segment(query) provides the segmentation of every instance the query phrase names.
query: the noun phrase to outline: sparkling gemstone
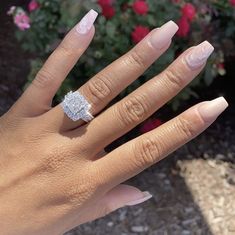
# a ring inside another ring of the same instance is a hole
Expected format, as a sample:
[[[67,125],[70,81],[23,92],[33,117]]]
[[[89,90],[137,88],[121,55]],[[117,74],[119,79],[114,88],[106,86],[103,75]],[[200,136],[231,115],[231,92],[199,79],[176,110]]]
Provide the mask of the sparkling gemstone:
[[[86,121],[90,121],[92,118],[92,116],[89,112],[89,110],[91,106],[87,101],[78,91],[74,92],[70,91],[65,97],[62,103],[62,106],[64,111],[67,115],[70,118],[74,121],[76,121],[80,119],[82,119]]]

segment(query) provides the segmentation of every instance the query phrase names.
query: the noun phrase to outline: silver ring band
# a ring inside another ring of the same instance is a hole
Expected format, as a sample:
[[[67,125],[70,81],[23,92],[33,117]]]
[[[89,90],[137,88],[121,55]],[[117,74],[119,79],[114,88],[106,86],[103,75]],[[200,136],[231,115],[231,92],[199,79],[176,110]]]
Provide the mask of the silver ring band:
[[[80,94],[79,91],[75,91],[75,92],[70,91],[65,95],[64,99],[61,104],[64,112],[71,120],[76,121],[77,121],[81,119],[88,123],[90,121],[95,118],[92,115],[89,111],[91,107],[91,106],[87,100],[86,101],[85,97]]]

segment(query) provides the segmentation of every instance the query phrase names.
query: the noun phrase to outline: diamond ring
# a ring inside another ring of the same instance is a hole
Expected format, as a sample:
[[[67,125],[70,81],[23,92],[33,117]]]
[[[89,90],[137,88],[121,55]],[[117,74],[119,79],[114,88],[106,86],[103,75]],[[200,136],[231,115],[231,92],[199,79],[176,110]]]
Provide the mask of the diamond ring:
[[[66,94],[62,103],[61,104],[64,112],[70,119],[74,121],[78,121],[80,119],[85,120],[83,121],[88,122],[90,121],[94,118],[90,112],[89,111],[91,107],[91,106],[85,98],[86,97],[82,96],[78,91],[73,92],[71,91]]]

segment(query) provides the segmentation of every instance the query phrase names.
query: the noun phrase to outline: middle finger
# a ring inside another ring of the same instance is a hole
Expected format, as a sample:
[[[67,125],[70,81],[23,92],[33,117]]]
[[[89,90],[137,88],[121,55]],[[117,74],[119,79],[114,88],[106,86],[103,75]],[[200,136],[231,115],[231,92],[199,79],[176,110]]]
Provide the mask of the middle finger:
[[[178,29],[178,26],[172,21],[167,22],[169,23],[164,24],[161,28],[155,29],[151,32],[137,45],[127,53],[101,71],[81,87],[79,88],[79,92],[86,98],[91,105],[90,113],[94,116],[99,112],[115,97],[124,89],[140,76],[152,63],[166,51],[170,44],[172,38]],[[57,127],[65,131],[73,129],[81,125],[84,122],[80,121],[74,122],[65,115],[60,104],[51,111],[53,112],[52,116],[57,118],[54,123],[57,122]]]
[[[91,156],[99,150],[106,147],[107,145],[133,128],[150,116],[158,109],[172,98],[195,77],[197,76],[204,66],[207,59],[214,50],[213,46],[206,41],[197,46],[189,49],[174,61],[167,69],[157,76],[150,80],[119,102],[94,119],[89,125],[85,126],[86,130],[86,134],[84,136],[86,142],[91,146],[97,146],[89,150]],[[73,134],[76,134],[76,129]]]

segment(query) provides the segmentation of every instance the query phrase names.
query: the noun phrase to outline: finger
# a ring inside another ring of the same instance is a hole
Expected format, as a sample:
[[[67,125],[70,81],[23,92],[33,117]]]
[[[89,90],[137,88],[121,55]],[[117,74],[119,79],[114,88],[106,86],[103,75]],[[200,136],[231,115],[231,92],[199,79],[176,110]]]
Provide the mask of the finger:
[[[221,97],[214,100],[200,103],[186,111],[177,117],[162,125],[156,129],[145,134],[119,147],[104,157],[94,162],[96,168],[102,176],[99,183],[109,188],[119,184],[137,174],[153,164],[159,161],[172,152],[198,135],[214,122],[217,117],[226,109],[228,105],[226,101],[223,97]]]
[[[94,153],[105,147],[116,139],[130,130],[147,118],[172,98],[191,81],[197,76],[204,66],[207,58],[213,52],[213,48],[207,41],[195,47],[190,49],[184,53],[164,71],[159,75],[149,81],[119,102],[111,107],[103,113],[97,117],[90,123],[84,136],[84,141],[86,140],[89,145],[94,146],[91,150],[90,156],[93,156]],[[103,128],[106,126],[110,128]],[[73,131],[76,133],[77,130]]]
[[[95,220],[96,219],[104,216],[122,207],[127,206],[133,206],[144,202],[151,198],[153,196],[148,192],[147,191],[141,192],[139,189],[132,186],[122,184],[115,187],[108,192],[101,198],[95,201],[95,203],[87,208],[80,216],[78,213],[78,219],[80,223],[80,224]],[[74,227],[77,226],[76,221],[75,222]]]
[[[178,26],[174,22],[170,21],[158,29],[153,30],[149,35],[126,54],[121,57],[96,75],[80,88],[79,91],[88,101],[92,107],[90,112],[94,115],[101,111],[107,104],[125,88],[131,83],[135,80],[161,55],[166,51],[170,44],[172,38],[178,29]],[[55,109],[52,110],[53,114],[52,115],[57,117],[58,125],[60,128],[62,125],[64,130],[68,130],[77,127],[83,123],[82,121],[74,122],[72,121],[64,115],[63,110],[59,104]]]
[[[23,115],[28,116],[34,116],[39,115],[47,111],[51,108],[51,103],[54,96],[63,81],[74,66],[77,61],[87,48],[91,41],[94,35],[95,30],[93,24],[97,16],[97,12],[91,9],[84,17],[67,35],[58,47],[52,54],[48,59],[44,65],[40,70],[35,78],[32,83],[25,92],[18,103],[19,109],[18,109]]]
[[[131,186],[123,184],[121,184],[110,190],[103,198],[102,197],[101,204],[105,210],[104,209],[104,214],[107,214],[112,212],[122,207],[127,206],[133,206],[144,202],[152,198],[152,195],[147,191],[141,192],[138,188]]]

